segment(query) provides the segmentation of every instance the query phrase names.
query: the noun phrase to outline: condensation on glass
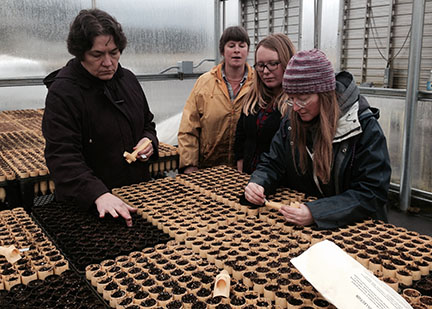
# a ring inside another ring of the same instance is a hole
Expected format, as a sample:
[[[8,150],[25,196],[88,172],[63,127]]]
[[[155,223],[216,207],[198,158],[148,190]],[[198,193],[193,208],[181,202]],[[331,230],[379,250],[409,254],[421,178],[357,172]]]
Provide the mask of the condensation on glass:
[[[130,69],[136,74],[145,73],[157,73],[169,67],[177,65],[177,61],[193,61],[195,66],[203,59],[213,58],[214,49],[213,20],[213,1],[187,0],[183,1],[167,0],[163,1],[139,0],[120,1],[112,0],[96,0],[96,6],[106,11],[115,17],[122,25],[129,42],[121,59],[122,65]],[[64,65],[72,56],[67,52],[66,41],[70,23],[80,10],[86,8],[91,8],[92,0],[66,0],[62,1],[46,0],[3,0],[0,9],[0,78],[35,76],[42,76]],[[196,70],[205,71],[211,67],[212,63],[205,63]]]
[[[66,47],[66,39],[70,23],[81,9],[91,7],[91,0],[66,0],[62,1],[46,0],[2,0],[0,7],[0,78],[9,78],[31,76],[43,76],[55,69],[62,67],[71,56],[68,53]]]
[[[131,69],[136,73],[158,73],[167,68],[177,65],[177,61],[193,61],[195,67],[203,59],[214,58],[214,36],[213,1],[189,0],[178,1],[174,0],[155,1],[131,0],[126,2],[113,0],[96,0],[97,7],[113,14],[122,25],[128,40],[128,45],[121,60],[122,65]],[[201,72],[208,70],[215,63],[207,62],[195,70]],[[170,73],[177,72],[174,68]]]
[[[383,130],[386,137],[389,150],[392,169],[392,183],[400,183],[401,167],[402,161],[405,102],[405,98],[391,98],[366,96],[371,106],[376,107],[380,109],[380,115],[379,122]],[[432,125],[430,121],[432,117],[432,105],[430,101],[418,101],[415,132],[413,158],[412,167],[412,187],[429,192],[432,187],[432,164],[430,159],[432,156],[432,149],[429,144],[432,139]]]
[[[194,72],[206,72],[213,66],[215,62],[205,61],[199,66],[198,65],[203,59],[214,59],[214,30],[213,1],[189,0],[178,1],[174,0],[155,1],[149,0],[130,0],[126,1],[108,0],[31,0],[3,0],[0,9],[0,79],[34,77],[43,77],[66,64],[73,56],[68,53],[66,43],[70,24],[81,9],[91,8],[93,3],[99,8],[113,15],[121,24],[128,40],[128,44],[121,57],[120,64],[138,74],[158,73],[172,67],[167,73],[177,73],[176,67],[178,61],[193,61]],[[141,83],[146,94],[157,123],[172,120],[169,124],[173,132],[177,132],[179,116],[195,81],[191,80],[167,80],[163,81]],[[27,87],[0,87],[0,110],[35,108],[43,108],[47,89],[43,86],[29,86]]]

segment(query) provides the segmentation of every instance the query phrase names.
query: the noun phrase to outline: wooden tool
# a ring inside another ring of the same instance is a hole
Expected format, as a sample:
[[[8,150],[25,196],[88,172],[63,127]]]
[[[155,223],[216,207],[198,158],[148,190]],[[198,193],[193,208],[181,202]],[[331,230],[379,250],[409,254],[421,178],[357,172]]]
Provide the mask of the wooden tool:
[[[279,211],[282,206],[287,206],[281,203],[273,202],[267,200],[266,199],[264,204],[265,206],[276,210]]]
[[[270,202],[272,201],[265,200],[265,204],[263,204],[267,207],[274,209],[278,211],[280,210],[282,206],[288,206],[298,208],[300,208],[300,204],[296,201],[297,202],[291,202],[289,205],[275,202]]]
[[[293,201],[295,202],[291,202],[289,206],[292,207],[296,208],[300,208],[300,203],[297,201]]]
[[[216,276],[213,293],[213,297],[220,296],[222,296],[228,298],[230,293],[230,276],[227,270],[224,269]]]
[[[20,259],[21,259],[20,252],[19,248],[18,250],[14,245],[6,247],[7,246],[0,246],[0,255],[3,255],[9,263],[13,264]]]
[[[136,161],[138,153],[147,147],[151,142],[152,141],[147,139],[136,149],[131,153],[125,151],[123,155],[129,164]]]

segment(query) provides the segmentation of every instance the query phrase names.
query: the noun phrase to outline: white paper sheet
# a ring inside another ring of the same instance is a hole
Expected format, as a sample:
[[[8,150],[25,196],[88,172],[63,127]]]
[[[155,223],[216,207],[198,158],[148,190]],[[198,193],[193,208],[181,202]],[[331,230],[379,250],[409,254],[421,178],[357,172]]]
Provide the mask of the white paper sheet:
[[[302,274],[327,300],[340,309],[399,309],[412,308],[399,294],[386,284],[377,278],[367,269],[331,241],[325,240],[314,245],[299,256],[291,260],[292,263]]]

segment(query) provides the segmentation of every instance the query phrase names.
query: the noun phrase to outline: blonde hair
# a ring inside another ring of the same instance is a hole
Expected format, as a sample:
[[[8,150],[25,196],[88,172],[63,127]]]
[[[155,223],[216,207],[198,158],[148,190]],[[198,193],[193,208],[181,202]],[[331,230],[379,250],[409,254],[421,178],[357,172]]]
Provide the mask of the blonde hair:
[[[313,170],[322,183],[327,184],[330,180],[333,157],[333,149],[332,142],[336,132],[340,110],[335,91],[318,93],[319,111],[319,117],[313,140],[314,145],[313,156]],[[311,125],[302,121],[297,113],[292,109],[290,114],[291,118],[292,135],[291,139],[292,143],[292,154],[294,162],[294,166],[297,166],[296,161],[296,149],[298,152],[300,172],[304,175],[308,167],[308,155],[306,147],[308,130],[311,128]]]
[[[276,106],[283,116],[286,111],[287,110],[282,108],[283,103],[287,100],[288,96],[281,87],[279,93],[274,93],[272,89],[268,88],[261,79],[258,74],[254,74],[254,81],[252,86],[249,90],[244,99],[243,112],[245,115],[257,113],[257,105],[261,108],[266,108],[269,106]],[[286,67],[290,59],[295,53],[295,48],[293,44],[286,35],[280,33],[278,34],[272,34],[266,37],[259,42],[255,49],[255,62],[256,60],[258,49],[262,46],[277,52],[279,57],[280,65],[284,68]]]

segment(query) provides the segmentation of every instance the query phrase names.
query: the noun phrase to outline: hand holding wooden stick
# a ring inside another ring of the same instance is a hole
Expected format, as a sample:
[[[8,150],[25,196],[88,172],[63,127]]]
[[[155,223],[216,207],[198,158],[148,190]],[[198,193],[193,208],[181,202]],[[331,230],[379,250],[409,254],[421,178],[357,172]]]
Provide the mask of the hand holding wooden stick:
[[[138,153],[146,148],[151,142],[151,140],[147,139],[131,153],[125,151],[123,155],[129,164],[136,161]]]
[[[300,203],[296,202],[291,202],[289,205],[265,200],[265,204],[263,204],[267,207],[274,209],[278,211],[280,210],[282,206],[288,206],[293,207],[300,208],[298,204]]]

